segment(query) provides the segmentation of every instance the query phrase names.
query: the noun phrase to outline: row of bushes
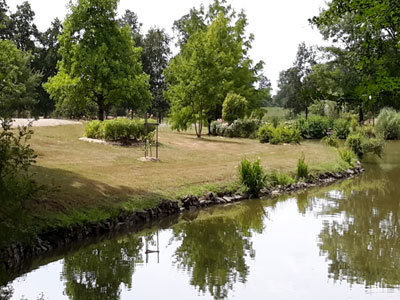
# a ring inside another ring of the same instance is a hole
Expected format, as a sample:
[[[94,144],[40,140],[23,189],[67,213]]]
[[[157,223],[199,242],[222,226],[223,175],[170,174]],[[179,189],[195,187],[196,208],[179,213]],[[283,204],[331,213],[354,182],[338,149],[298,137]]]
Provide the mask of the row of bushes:
[[[239,119],[234,121],[230,124],[224,123],[218,122],[220,121],[215,121],[211,123],[211,134],[215,136],[233,137],[248,138],[257,138],[257,132],[261,124],[261,121],[254,119]]]
[[[118,118],[119,119],[107,120],[102,122],[97,120],[93,121],[87,123],[84,130],[84,135],[89,138],[102,139],[114,141],[119,140],[132,140],[143,141],[146,137],[146,131],[145,124],[144,120],[135,119],[131,120],[130,119]],[[154,124],[148,123],[147,132],[150,132],[155,130]]]

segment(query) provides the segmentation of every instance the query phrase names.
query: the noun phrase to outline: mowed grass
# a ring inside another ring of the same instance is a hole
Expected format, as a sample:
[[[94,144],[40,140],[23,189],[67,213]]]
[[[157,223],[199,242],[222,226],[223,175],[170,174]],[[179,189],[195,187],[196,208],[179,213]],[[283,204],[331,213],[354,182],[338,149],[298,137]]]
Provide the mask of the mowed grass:
[[[145,162],[138,160],[145,155],[143,146],[127,147],[87,143],[78,139],[83,136],[83,125],[62,126],[36,128],[30,144],[38,155],[37,163],[33,168],[36,180],[47,187],[40,199],[32,204],[35,211],[60,212],[76,211],[82,209],[115,207],[133,210],[154,206],[163,198],[175,199],[188,193],[199,194],[209,190],[216,190],[237,181],[237,167],[243,156],[252,159],[260,158],[263,166],[268,170],[294,171],[299,157],[304,153],[309,166],[317,168],[323,164],[337,161],[337,155],[335,151],[318,142],[304,142],[300,145],[272,145],[262,144],[255,140],[204,136],[201,140],[191,133],[176,133],[167,128],[160,128],[159,138],[161,145],[159,151],[160,162]]]

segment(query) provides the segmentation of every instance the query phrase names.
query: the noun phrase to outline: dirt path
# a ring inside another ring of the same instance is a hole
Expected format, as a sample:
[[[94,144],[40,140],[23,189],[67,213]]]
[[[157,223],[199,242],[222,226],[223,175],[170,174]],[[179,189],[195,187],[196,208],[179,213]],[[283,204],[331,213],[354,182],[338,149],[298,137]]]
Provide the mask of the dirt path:
[[[37,120],[31,119],[22,118],[18,119],[13,119],[13,127],[23,126],[27,125],[30,121],[33,121],[32,125],[34,126],[32,127],[44,127],[51,126],[66,125],[70,125],[81,124],[80,122],[76,121],[67,120],[55,119],[41,119]]]

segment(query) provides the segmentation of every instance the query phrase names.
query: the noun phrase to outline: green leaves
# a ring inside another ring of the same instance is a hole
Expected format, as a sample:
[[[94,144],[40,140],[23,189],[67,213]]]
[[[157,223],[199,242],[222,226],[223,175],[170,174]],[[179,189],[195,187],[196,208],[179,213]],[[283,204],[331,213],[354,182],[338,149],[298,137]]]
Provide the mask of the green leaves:
[[[103,119],[105,110],[114,105],[124,104],[134,110],[147,108],[151,102],[151,94],[149,90],[149,76],[143,73],[141,62],[141,48],[135,48],[128,27],[120,28],[116,16],[117,0],[79,0],[76,5],[71,5],[71,13],[67,18],[64,24],[64,33],[59,37],[60,45],[59,53],[63,56],[59,66],[59,73],[50,79],[45,88],[57,102],[62,102],[67,99],[83,99],[96,103],[99,109],[99,119]]]
[[[254,86],[260,78],[258,74],[262,68],[262,62],[254,66],[252,60],[248,57],[247,52],[250,47],[251,37],[246,38],[245,29],[247,22],[245,14],[240,14],[236,17],[229,6],[225,6],[219,0],[210,6],[208,13],[204,17],[204,12],[192,10],[190,15],[184,17],[174,25],[179,26],[183,39],[181,43],[181,51],[179,55],[172,59],[168,68],[165,72],[168,88],[166,95],[171,103],[171,118],[173,128],[186,129],[190,123],[184,123],[195,121],[198,136],[201,136],[202,125],[205,120],[209,121],[222,117],[222,104],[229,91],[239,94],[248,100],[250,110],[259,107],[261,98]]]
[[[36,95],[35,90],[39,83],[41,75],[32,71],[30,67],[31,55],[20,50],[10,41],[4,40],[0,40],[0,117],[10,117],[15,111],[19,112],[31,108],[36,103],[35,98]]]

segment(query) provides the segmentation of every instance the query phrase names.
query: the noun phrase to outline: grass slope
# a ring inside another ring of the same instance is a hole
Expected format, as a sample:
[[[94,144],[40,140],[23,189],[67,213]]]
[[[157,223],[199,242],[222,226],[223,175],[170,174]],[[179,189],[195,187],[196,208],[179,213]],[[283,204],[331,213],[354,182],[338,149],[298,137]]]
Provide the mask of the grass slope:
[[[318,142],[304,142],[300,145],[274,145],[262,144],[255,140],[205,136],[199,140],[193,133],[176,133],[165,127],[160,129],[160,162],[143,162],[138,159],[144,155],[143,147],[124,147],[89,143],[78,140],[83,134],[83,125],[69,125],[63,126],[35,128],[31,144],[38,155],[37,163],[32,169],[38,182],[48,187],[41,197],[29,204],[24,225],[30,227],[29,231],[38,232],[57,226],[68,226],[75,223],[92,222],[117,215],[120,210],[134,211],[155,206],[163,198],[175,199],[186,194],[200,194],[208,190],[214,191],[237,181],[237,167],[243,156],[252,159],[259,158],[266,169],[286,172],[293,171],[302,152],[306,155],[306,162],[313,168],[318,169],[323,164],[334,164],[338,157],[335,151]]]

